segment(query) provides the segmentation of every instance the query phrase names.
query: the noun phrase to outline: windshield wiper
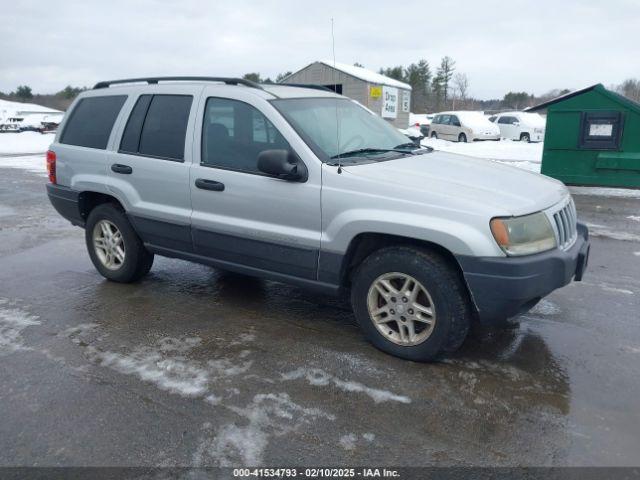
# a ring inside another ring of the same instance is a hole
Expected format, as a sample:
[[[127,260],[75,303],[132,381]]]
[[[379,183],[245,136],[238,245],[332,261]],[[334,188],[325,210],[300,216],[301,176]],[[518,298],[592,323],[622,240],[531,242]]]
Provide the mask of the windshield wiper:
[[[394,149],[374,148],[362,148],[340,153],[329,158],[332,159],[343,158],[352,156],[356,156],[360,154],[371,153],[378,153],[395,152],[402,153],[406,154],[410,152],[405,149],[393,148]]]
[[[401,149],[406,148],[411,150],[412,151],[418,149],[425,149],[431,151],[433,150],[433,148],[416,144],[413,142],[407,142],[409,143],[405,143],[395,146],[394,149]]]
[[[407,148],[412,149],[421,147],[413,142],[408,142],[406,143],[405,143],[398,145],[395,146],[394,149],[403,149]]]

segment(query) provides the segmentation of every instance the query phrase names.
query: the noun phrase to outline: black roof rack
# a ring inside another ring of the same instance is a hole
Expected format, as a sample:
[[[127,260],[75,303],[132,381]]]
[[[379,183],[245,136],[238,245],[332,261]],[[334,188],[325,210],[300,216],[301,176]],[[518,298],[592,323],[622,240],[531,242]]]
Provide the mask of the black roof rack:
[[[262,89],[262,87],[258,84],[249,80],[239,78],[227,77],[215,77],[193,76],[168,76],[166,77],[150,77],[114,80],[98,82],[93,88],[96,89],[108,88],[109,86],[118,84],[137,83],[157,84],[163,81],[196,81],[219,82],[229,85],[242,85],[253,88]]]

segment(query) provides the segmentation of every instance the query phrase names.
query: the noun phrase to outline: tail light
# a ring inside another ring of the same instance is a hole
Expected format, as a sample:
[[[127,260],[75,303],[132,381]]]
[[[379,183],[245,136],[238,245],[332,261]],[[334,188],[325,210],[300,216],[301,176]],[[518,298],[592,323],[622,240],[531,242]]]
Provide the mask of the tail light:
[[[56,155],[54,151],[50,150],[46,154],[46,160],[48,176],[50,183],[57,184],[56,177]]]

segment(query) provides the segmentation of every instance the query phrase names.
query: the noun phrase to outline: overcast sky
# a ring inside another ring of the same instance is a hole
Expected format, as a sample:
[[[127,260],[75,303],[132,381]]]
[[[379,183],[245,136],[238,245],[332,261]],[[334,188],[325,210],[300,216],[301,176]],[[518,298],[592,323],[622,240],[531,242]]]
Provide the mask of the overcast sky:
[[[110,0],[106,1],[80,0],[17,0],[3,2],[0,18],[0,91],[12,91],[20,84],[29,84],[35,92],[48,93],[58,91],[67,85],[90,86],[100,80],[126,77],[181,74],[238,76],[253,71],[272,78],[281,72],[300,69],[312,61],[331,58],[331,16],[335,19],[336,61],[348,63],[359,62],[372,70],[428,59],[434,70],[443,54],[455,58],[457,70],[468,74],[470,81],[470,94],[478,98],[501,98],[509,89],[541,94],[553,88],[578,88],[599,82],[609,85],[631,77],[640,77],[640,0],[576,1],[572,0],[498,1],[491,0],[389,1],[323,1]]]

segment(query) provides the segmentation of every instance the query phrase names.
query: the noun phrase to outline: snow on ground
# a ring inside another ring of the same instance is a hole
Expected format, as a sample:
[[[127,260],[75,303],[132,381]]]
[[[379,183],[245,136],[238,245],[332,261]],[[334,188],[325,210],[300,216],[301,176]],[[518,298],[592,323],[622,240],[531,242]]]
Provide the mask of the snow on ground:
[[[0,156],[10,154],[45,153],[54,139],[54,134],[43,134],[36,132],[22,132],[20,133],[4,133],[0,134]]]
[[[543,143],[528,143],[508,140],[471,142],[467,143],[459,142],[451,142],[446,140],[429,138],[422,139],[422,145],[429,146],[436,150],[453,153],[499,161],[504,161],[510,163],[525,162],[529,164],[537,164],[539,172],[539,166],[542,160]]]
[[[640,190],[636,189],[630,189],[606,187],[595,187],[577,186],[568,187],[574,195],[587,195],[608,197],[629,198],[640,198]]]
[[[487,159],[513,166],[526,170],[539,173],[542,159],[543,143],[528,143],[509,140],[472,142],[468,143],[458,142],[453,142],[440,139],[426,138],[421,141],[422,145],[431,147],[436,150],[468,156]]]
[[[38,155],[18,156],[14,156],[4,157],[0,154],[0,167],[17,168],[21,169],[44,176],[46,176],[46,163],[45,154],[43,153]]]
[[[18,112],[23,113],[37,112],[38,113],[57,113],[61,112],[58,110],[32,103],[28,103],[16,102],[0,99],[0,118],[2,115],[9,116],[15,116]]]
[[[436,150],[468,156],[493,160],[497,162],[534,172],[540,173],[543,149],[543,143],[527,143],[502,139],[500,142],[488,141],[468,143],[452,142],[440,139],[424,138],[420,144],[430,146]],[[586,195],[625,198],[640,198],[640,190],[636,189],[613,188],[607,187],[569,186],[572,195]]]

